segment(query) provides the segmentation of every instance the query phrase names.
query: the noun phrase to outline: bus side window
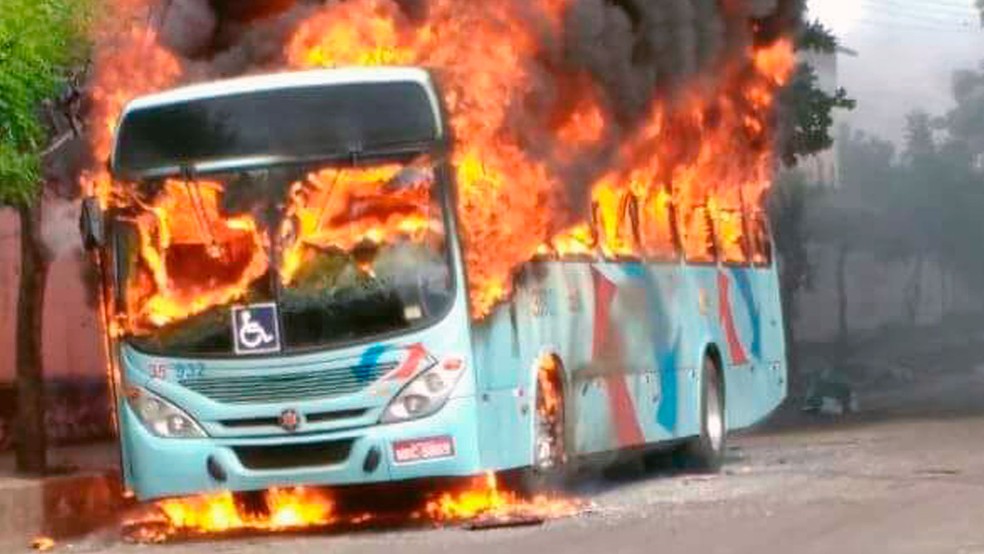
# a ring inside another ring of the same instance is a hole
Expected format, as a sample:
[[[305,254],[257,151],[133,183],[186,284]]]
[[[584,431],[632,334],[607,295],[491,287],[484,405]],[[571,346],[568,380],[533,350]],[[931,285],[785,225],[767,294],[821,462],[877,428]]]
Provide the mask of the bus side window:
[[[752,216],[751,229],[751,237],[752,261],[754,265],[761,266],[767,266],[772,264],[772,245],[768,227],[764,212],[757,212]]]
[[[678,259],[679,253],[678,235],[676,231],[675,211],[673,207],[672,198],[663,188],[655,191],[649,191],[642,205],[638,228],[639,240],[643,252],[648,259],[659,261],[674,261]]]
[[[714,263],[717,259],[717,252],[712,219],[706,205],[699,205],[693,207],[684,217],[683,241],[687,261],[697,263]]]
[[[738,210],[721,210],[715,222],[715,231],[720,249],[721,258],[724,263],[735,265],[749,263],[749,249],[743,214]]]
[[[592,225],[604,258],[610,260],[614,260],[637,257],[639,253],[638,241],[638,205],[634,195],[627,191],[621,191],[606,187],[596,192],[592,207]]]

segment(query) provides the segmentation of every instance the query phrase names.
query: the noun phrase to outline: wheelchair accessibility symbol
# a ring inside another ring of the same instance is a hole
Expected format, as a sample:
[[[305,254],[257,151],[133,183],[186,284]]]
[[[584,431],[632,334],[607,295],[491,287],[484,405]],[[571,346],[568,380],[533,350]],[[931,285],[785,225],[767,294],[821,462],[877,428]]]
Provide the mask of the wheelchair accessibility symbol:
[[[235,353],[240,355],[276,352],[281,351],[281,344],[276,303],[232,307],[232,312]]]

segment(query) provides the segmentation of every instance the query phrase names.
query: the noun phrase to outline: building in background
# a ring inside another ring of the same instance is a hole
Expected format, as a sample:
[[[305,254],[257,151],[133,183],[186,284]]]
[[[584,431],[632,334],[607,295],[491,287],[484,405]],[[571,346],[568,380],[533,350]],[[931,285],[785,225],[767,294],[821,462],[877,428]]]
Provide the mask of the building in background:
[[[838,70],[838,59],[842,56],[856,57],[857,53],[850,49],[838,46],[834,53],[828,53],[810,49],[799,52],[799,62],[807,64],[813,68],[817,76],[817,85],[821,90],[830,95],[834,95],[839,87]],[[805,176],[811,185],[828,188],[840,188],[841,184],[837,149],[836,145],[826,151],[805,158],[800,161],[798,168]],[[849,112],[840,109],[834,111],[834,124],[832,128],[834,132],[844,124],[848,123]]]

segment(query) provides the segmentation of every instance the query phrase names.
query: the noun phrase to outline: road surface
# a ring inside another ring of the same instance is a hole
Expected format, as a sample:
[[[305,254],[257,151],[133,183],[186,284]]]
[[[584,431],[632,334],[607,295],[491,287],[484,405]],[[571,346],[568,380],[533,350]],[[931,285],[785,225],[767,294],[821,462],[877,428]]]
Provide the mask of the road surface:
[[[920,405],[893,402],[902,409],[883,409],[867,415],[819,424],[796,425],[732,438],[729,461],[723,474],[711,477],[638,471],[618,478],[591,477],[579,486],[578,495],[593,502],[594,508],[581,515],[527,528],[469,531],[461,528],[378,530],[338,534],[251,537],[153,546],[130,545],[121,541],[117,532],[109,530],[58,547],[61,551],[158,554],[400,553],[449,552],[531,554],[613,554],[622,552],[799,554],[908,553],[984,554],[984,405],[977,393],[984,394],[984,374],[977,373],[954,385],[964,401],[933,407],[932,399],[954,399],[954,391],[945,387],[925,393]]]

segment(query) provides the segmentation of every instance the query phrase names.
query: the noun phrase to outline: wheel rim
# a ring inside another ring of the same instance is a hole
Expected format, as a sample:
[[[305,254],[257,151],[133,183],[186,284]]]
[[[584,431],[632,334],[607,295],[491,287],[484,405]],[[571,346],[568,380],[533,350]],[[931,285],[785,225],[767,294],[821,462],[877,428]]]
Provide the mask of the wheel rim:
[[[564,460],[564,446],[562,440],[563,413],[564,409],[562,393],[556,379],[556,373],[559,369],[554,360],[549,359],[543,361],[537,380],[537,393],[535,405],[536,418],[535,422],[534,465],[540,472],[548,472],[563,464]]]
[[[712,448],[717,452],[721,450],[725,432],[724,423],[724,419],[720,394],[720,390],[716,377],[710,377],[706,392],[706,432]]]
[[[535,455],[535,465],[540,471],[552,469],[556,465],[557,461],[555,453],[556,449],[552,435],[552,425],[538,414],[536,428]]]

